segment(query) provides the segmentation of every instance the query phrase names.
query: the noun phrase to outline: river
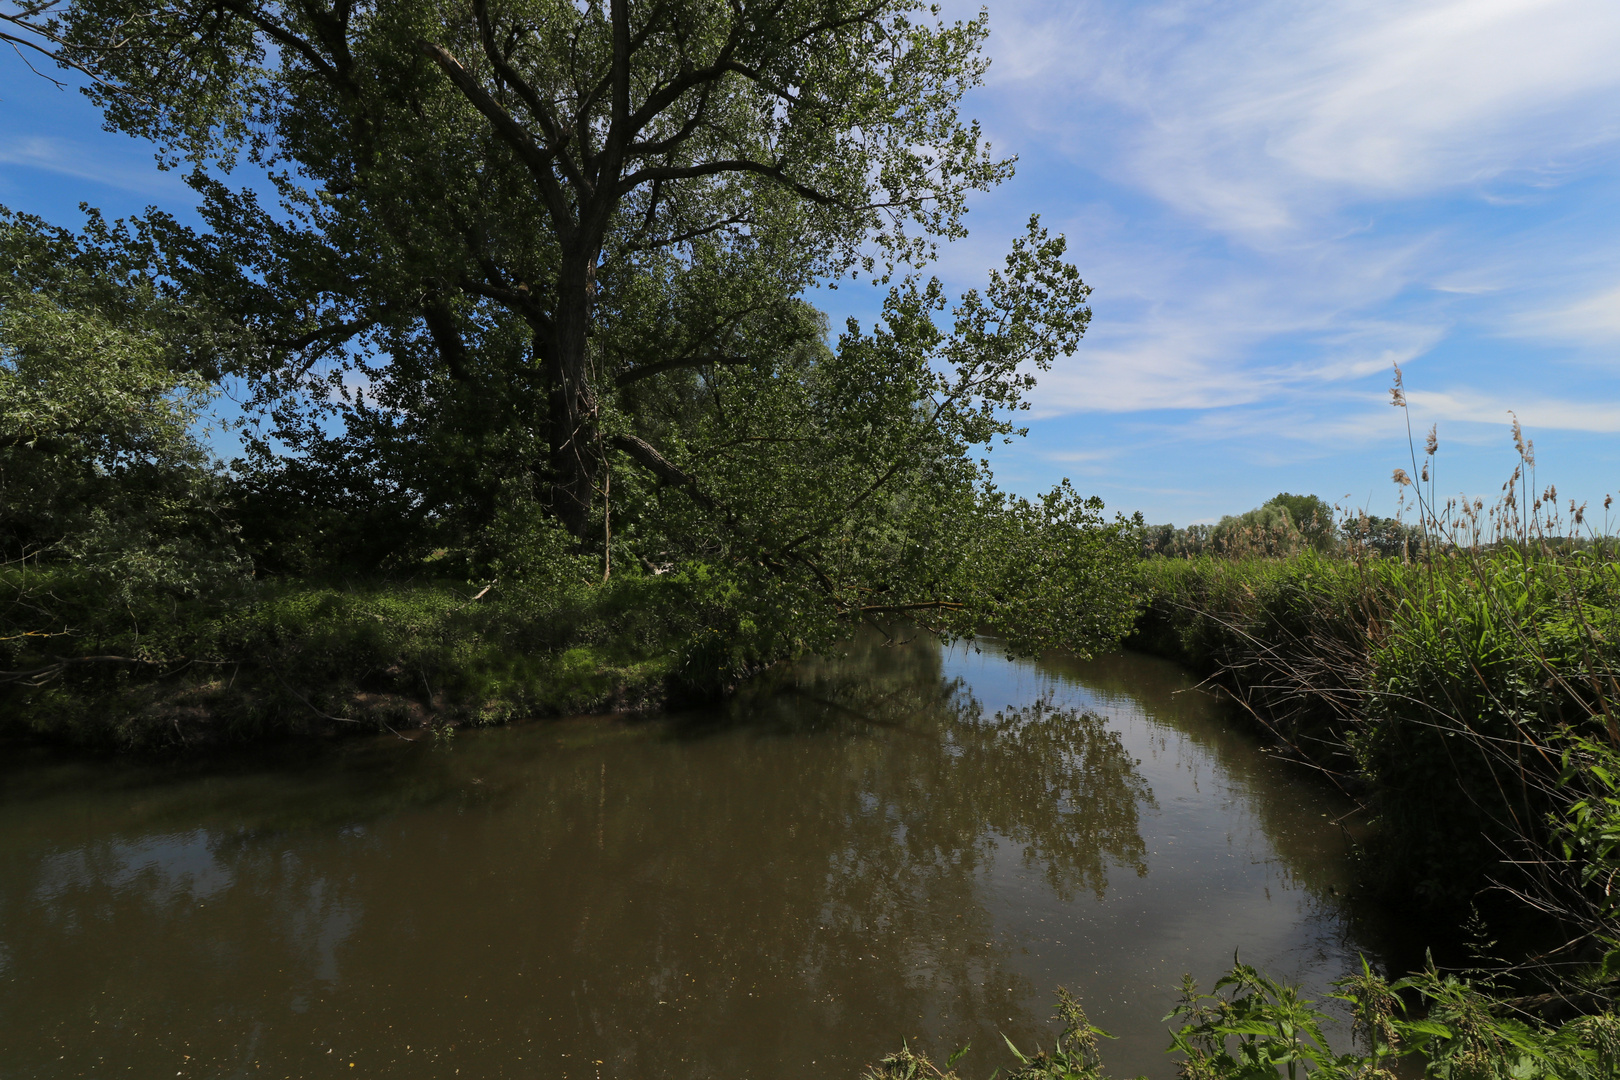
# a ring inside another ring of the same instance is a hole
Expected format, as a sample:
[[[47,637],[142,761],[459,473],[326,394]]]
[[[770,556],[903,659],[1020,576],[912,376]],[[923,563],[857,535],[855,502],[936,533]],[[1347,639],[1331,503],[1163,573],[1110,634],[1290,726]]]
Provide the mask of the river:
[[[1364,953],[1379,960],[1382,944],[1354,915],[1345,800],[1301,768],[1268,754],[1171,663],[1137,655],[1015,663],[985,646],[886,645],[868,636],[842,656],[771,674],[721,708],[672,716],[569,719],[474,731],[408,744],[389,736],[177,766],[15,753],[0,769],[0,1077],[847,1078],[904,1039],[938,1053],[971,1042],[964,1073],[978,1077],[1010,1061],[1001,1034],[1027,1049],[1050,1042],[1052,990],[1066,985],[1115,1039],[1104,1046],[1112,1075],[1173,1076],[1163,1023],[1183,971],[1210,984],[1235,954],[1321,994]]]

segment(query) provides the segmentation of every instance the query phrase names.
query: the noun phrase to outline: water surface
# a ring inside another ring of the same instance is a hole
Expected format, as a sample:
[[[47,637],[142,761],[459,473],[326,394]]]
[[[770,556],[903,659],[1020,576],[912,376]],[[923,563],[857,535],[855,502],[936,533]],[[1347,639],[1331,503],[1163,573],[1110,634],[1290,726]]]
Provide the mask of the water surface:
[[[303,760],[186,768],[34,759],[0,769],[0,1077],[849,1077],[905,1038],[938,1052],[971,1042],[971,1076],[1007,1061],[999,1032],[1023,1046],[1048,1041],[1051,990],[1065,984],[1118,1040],[1106,1046],[1113,1074],[1173,1076],[1162,1023],[1183,971],[1209,982],[1240,954],[1319,993],[1375,942],[1351,920],[1344,801],[1234,728],[1173,664],[1134,655],[1014,664],[989,651],[862,641],[844,657],[777,674],[719,710],[673,717],[568,720],[457,734],[448,747],[380,739],[348,743]]]

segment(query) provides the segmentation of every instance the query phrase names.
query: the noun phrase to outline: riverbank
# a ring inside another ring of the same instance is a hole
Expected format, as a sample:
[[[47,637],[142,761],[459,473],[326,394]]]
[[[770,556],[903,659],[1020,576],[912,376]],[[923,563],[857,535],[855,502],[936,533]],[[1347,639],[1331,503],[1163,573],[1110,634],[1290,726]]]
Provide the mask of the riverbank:
[[[0,734],[25,735],[102,751],[181,751],[269,740],[496,724],[517,718],[643,709],[721,694],[748,671],[748,639],[727,624],[725,607],[706,594],[704,579],[678,575],[628,577],[589,587],[468,586],[449,582],[364,583],[250,582],[184,601],[157,597],[139,609],[102,607],[95,593],[64,575],[11,572],[6,578],[5,683],[0,689]]]
[[[1366,879],[1386,894],[1436,910],[1464,912],[1486,890],[1526,917],[1551,919],[1578,930],[1575,943],[1542,961],[1562,977],[1615,959],[1618,909],[1604,885],[1620,869],[1620,818],[1616,675],[1620,670],[1620,565],[1596,549],[1574,552],[1531,551],[1507,546],[1437,553],[1427,561],[1331,558],[1307,553],[1284,559],[1146,558],[1136,572],[1144,607],[1129,645],[1179,660],[1206,677],[1290,754],[1324,772],[1372,810],[1374,827],[1362,853]]]
[[[1570,859],[1549,859],[1566,842],[1606,866],[1605,810],[1584,833],[1570,831],[1572,807],[1608,806],[1603,778],[1620,739],[1609,707],[1620,662],[1620,565],[1589,552],[1553,557],[1504,548],[1439,555],[1427,563],[1300,554],[1289,558],[1146,558],[1136,565],[1132,584],[1142,607],[1127,645],[1184,663],[1220,687],[1288,752],[1316,767],[1371,808],[1378,822],[1366,859],[1371,883],[1439,909],[1460,909],[1493,882],[1552,895],[1548,875],[1568,877]],[[22,733],[101,750],[171,751],[275,739],[493,724],[517,718],[647,708],[723,694],[758,666],[791,649],[742,621],[723,586],[699,572],[628,575],[593,584],[247,582],[189,599],[151,595],[143,605],[110,606],[96,588],[61,573],[7,570],[0,722],[6,734]],[[1526,866],[1544,880],[1504,880],[1503,867]]]
[[[1346,560],[1307,555],[1286,559],[1148,559],[1138,565],[1134,584],[1143,606],[1129,645],[1174,659],[1213,679],[1288,752],[1320,768],[1375,811],[1379,824],[1358,865],[1365,876],[1403,907],[1420,895],[1431,909],[1460,911],[1501,873],[1509,854],[1535,854],[1548,873],[1514,883],[1533,904],[1557,901],[1586,936],[1579,947],[1552,959],[1593,1010],[1608,992],[1602,953],[1614,912],[1592,897],[1593,872],[1614,865],[1601,811],[1583,832],[1570,815],[1579,794],[1593,795],[1605,737],[1605,698],[1580,689],[1613,672],[1620,588],[1614,565],[1597,559],[1530,559],[1505,549],[1479,561]],[[10,578],[14,599],[48,595],[89,661],[89,645],[115,659],[61,664],[36,688],[14,681],[0,707],[9,727],[96,749],[178,751],[281,738],[321,738],[353,733],[446,731],[522,717],[649,707],[722,693],[748,672],[747,640],[705,580],[665,573],[561,590],[432,582],[355,584],[261,583],[201,603],[108,613],[69,580]],[[53,661],[46,640],[10,645],[9,666]]]
[[[1143,609],[1127,645],[1176,660],[1201,674],[1288,755],[1322,773],[1373,811],[1373,833],[1360,846],[1358,872],[1393,910],[1456,913],[1474,953],[1458,975],[1426,967],[1406,979],[1386,980],[1369,967],[1335,982],[1337,1004],[1349,1007],[1354,1027],[1325,1038],[1326,1015],[1299,989],[1238,964],[1206,996],[1189,979],[1166,1019],[1178,1074],[1220,1080],[1298,1070],[1324,1075],[1512,1076],[1548,1080],[1612,1077],[1620,1067],[1620,917],[1612,883],[1620,876],[1620,682],[1620,566],[1601,547],[1501,546],[1435,551],[1425,560],[1326,557],[1308,551],[1285,558],[1144,558],[1134,576]],[[1061,1034],[1049,1050],[1024,1048],[996,1074],[1026,1080],[1103,1076],[1104,1047],[1077,1000],[1058,990]],[[865,1080],[958,1079],[956,1056],[939,1065],[906,1047],[868,1068]],[[1506,928],[1555,943],[1551,948],[1496,947]],[[1484,899],[1495,899],[1495,919],[1478,918]]]

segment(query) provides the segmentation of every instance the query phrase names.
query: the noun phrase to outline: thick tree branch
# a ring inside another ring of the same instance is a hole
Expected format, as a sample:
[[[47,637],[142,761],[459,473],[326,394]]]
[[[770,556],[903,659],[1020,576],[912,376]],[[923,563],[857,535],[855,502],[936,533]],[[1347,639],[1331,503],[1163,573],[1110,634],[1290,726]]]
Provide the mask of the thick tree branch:
[[[677,358],[640,365],[618,375],[615,380],[615,387],[622,388],[642,380],[668,371],[712,365],[727,365],[738,366],[747,365],[755,362],[754,358],[738,356],[711,355]]]
[[[685,233],[677,234],[644,243],[629,244],[624,247],[625,251],[650,251],[691,241],[735,225],[751,224],[753,219],[746,214],[737,214],[689,231]],[[653,208],[649,206],[649,216]]]
[[[548,334],[552,332],[553,323],[528,288],[524,286],[512,287],[503,283],[482,282],[464,275],[456,284],[464,292],[500,303],[519,313],[536,331]]]
[[[470,366],[465,342],[449,305],[443,296],[429,296],[421,303],[424,322],[443,362],[454,380],[463,383],[468,382]]]
[[[584,189],[590,187],[565,151],[571,135],[559,122],[531,84],[520,75],[497,46],[489,17],[486,0],[474,0],[473,9],[478,25],[485,55],[500,78],[516,92],[540,126],[548,142],[547,148],[570,182]]]
[[[606,440],[610,445],[626,454],[653,474],[664,484],[685,489],[697,503],[711,510],[716,508],[714,501],[699,489],[695,478],[667,461],[654,447],[638,437],[631,435],[615,435]]]
[[[565,195],[551,168],[556,155],[536,143],[527,130],[510,115],[446,49],[425,39],[419,39],[419,47],[425,56],[434,61],[469,102],[488,119],[498,135],[516,152],[536,182],[559,233],[571,232],[574,225]]]
[[[627,193],[643,183],[653,180],[669,181],[730,173],[748,173],[769,178],[809,200],[823,206],[841,206],[840,200],[793,179],[787,176],[780,165],[770,165],[745,159],[732,159],[707,162],[700,165],[651,167],[640,170],[623,179],[619,184],[621,193]]]
[[[338,324],[319,328],[291,338],[269,338],[267,343],[274,347],[289,350],[301,350],[326,338],[346,338],[373,325],[378,321],[376,317],[368,317]]]
[[[629,27],[629,0],[611,0],[610,14],[612,29],[612,95],[610,129],[620,132],[629,118],[631,37]]]
[[[284,27],[249,3],[237,1],[224,6],[268,36],[282,48],[295,52],[302,57],[324,77],[335,83],[339,82],[338,71],[313,45]]]
[[[0,436],[0,450],[13,449],[30,449],[42,454],[49,455],[65,452],[73,444],[54,435],[47,435],[35,433],[22,433]]]
[[[577,108],[580,117],[588,116],[602,97],[611,90],[613,71],[611,63],[607,70],[580,100]],[[635,54],[658,27],[666,12],[668,5],[661,0],[648,13],[640,31],[633,35],[630,42],[630,53]],[[578,37],[577,32],[572,42],[576,57],[578,50]]]
[[[707,108],[712,85],[705,85],[691,114],[676,133],[655,142],[632,142],[625,150],[626,157],[656,157],[668,154],[691,136],[703,122]]]
[[[703,68],[687,71],[652,93],[631,118],[631,131],[639,131],[689,90],[698,86],[715,82],[726,74],[739,74],[774,92],[785,92],[764,79],[755,69],[747,67],[733,59],[739,47],[744,27],[752,20],[740,10],[734,9],[734,19],[731,33],[711,64]],[[795,37],[794,44],[802,46],[817,36],[873,20],[880,9],[872,8],[854,12],[843,18],[814,23]],[[759,21],[769,21],[771,13],[752,17]]]
[[[650,94],[633,116],[629,117],[629,132],[639,132],[690,89],[716,81],[730,71],[731,59],[741,44],[743,29],[748,20],[739,14],[734,19],[730,34],[712,64],[706,67],[687,71]]]

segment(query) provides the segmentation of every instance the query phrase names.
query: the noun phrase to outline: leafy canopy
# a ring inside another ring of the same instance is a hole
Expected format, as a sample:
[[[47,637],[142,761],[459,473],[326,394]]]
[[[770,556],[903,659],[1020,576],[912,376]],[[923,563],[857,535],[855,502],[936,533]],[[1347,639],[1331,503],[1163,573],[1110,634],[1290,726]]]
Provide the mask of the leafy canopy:
[[[117,594],[140,581],[195,585],[195,578],[232,561],[228,534],[214,514],[218,486],[195,432],[211,392],[206,380],[179,367],[155,327],[168,317],[146,278],[35,219],[0,210],[0,548],[7,563],[68,558],[102,576]]]
[[[556,555],[558,526],[609,575],[710,565],[736,600],[730,635],[764,656],[820,643],[848,619],[913,616],[950,635],[993,625],[1021,648],[1110,644],[1127,627],[1132,600],[1116,583],[1129,553],[1118,527],[1066,485],[1034,502],[997,491],[979,448],[1013,435],[1037,373],[1075,347],[1090,317],[1087,286],[1035,220],[985,288],[952,301],[913,270],[963,231],[966,197],[1010,174],[957,106],[983,74],[984,18],[951,25],[914,0],[514,0],[256,3],[251,0],[75,0],[59,27],[72,59],[94,69],[110,125],[155,139],[202,195],[203,232],[154,214],[139,233],[159,295],[186,311],[167,334],[186,368],[247,379],[261,423],[242,468],[244,519],[262,565],[275,569],[445,570],[512,580]],[[874,275],[892,287],[878,326],[850,326],[830,349],[823,320],[801,298],[812,281]],[[230,182],[242,156],[268,172],[276,205]]]

